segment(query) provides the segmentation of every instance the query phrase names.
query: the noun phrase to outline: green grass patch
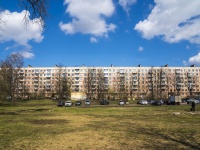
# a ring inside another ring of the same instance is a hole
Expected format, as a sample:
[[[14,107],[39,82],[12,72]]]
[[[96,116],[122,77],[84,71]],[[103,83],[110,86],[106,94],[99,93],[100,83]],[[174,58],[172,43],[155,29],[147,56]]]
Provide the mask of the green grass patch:
[[[57,101],[53,100],[31,100],[16,102],[16,106],[2,105],[0,107],[0,125],[0,149],[71,149],[173,149],[200,149],[200,105],[196,105],[196,112],[192,113],[189,111],[190,107],[189,105],[172,106],[144,106],[133,104],[126,106],[118,106],[117,103],[112,103],[108,106],[98,106],[98,104],[92,103],[95,105],[76,107],[57,107]]]

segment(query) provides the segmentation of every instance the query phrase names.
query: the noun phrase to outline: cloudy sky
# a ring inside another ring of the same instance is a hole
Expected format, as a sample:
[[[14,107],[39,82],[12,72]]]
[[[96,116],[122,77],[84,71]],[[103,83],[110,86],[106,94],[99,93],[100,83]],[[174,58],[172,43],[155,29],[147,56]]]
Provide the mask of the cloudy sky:
[[[60,63],[65,66],[82,66],[83,64],[87,66],[109,66],[112,64],[115,66],[136,66],[140,64],[143,66],[162,66],[166,64],[170,66],[188,66],[192,64],[200,65],[200,0],[50,0],[49,16],[46,21],[46,28],[42,27],[35,23],[39,18],[29,19],[29,24],[25,25],[23,18],[27,12],[18,6],[18,0],[16,0],[11,3],[6,0],[0,0],[0,59],[4,59],[8,55],[15,52],[20,52],[24,57],[25,66],[30,65],[38,67],[50,67]]]

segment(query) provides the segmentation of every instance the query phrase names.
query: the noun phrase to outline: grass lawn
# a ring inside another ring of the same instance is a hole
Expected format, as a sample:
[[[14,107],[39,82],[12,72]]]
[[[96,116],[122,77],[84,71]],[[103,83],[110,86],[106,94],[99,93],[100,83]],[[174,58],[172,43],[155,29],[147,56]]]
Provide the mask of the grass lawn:
[[[128,105],[129,107],[118,106],[112,103],[108,106],[103,106],[93,105],[86,107],[57,107],[57,101],[53,100],[32,100],[17,102],[16,106],[2,105],[0,107],[0,149],[4,150],[8,149],[12,149],[16,150],[21,149],[35,150],[39,149],[43,150],[45,149],[52,150],[59,149],[63,150],[72,149],[77,150],[94,149],[102,150],[106,149],[117,150],[135,150],[146,149],[150,150],[171,149],[173,150],[178,149],[200,149],[200,105],[196,105],[196,112],[193,113],[189,112],[190,106],[186,104],[178,106],[144,106],[133,104]]]

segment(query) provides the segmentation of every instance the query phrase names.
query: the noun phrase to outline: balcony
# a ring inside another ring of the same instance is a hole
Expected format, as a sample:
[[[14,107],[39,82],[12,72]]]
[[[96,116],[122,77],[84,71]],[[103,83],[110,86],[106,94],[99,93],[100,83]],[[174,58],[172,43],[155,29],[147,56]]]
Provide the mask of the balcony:
[[[124,77],[125,75],[125,73],[120,73],[120,77]]]
[[[186,74],[189,76],[187,77],[193,77],[193,74],[191,73]]]
[[[75,77],[79,77],[80,74],[79,73],[75,73]]]
[[[79,82],[75,82],[74,85],[79,85]]]
[[[75,91],[78,92],[79,90],[79,88],[75,88]]]
[[[23,87],[18,87],[18,90],[23,90]]]
[[[104,77],[108,77],[109,75],[108,74],[104,74]]]
[[[161,75],[161,78],[166,78],[166,75]]]
[[[137,86],[133,86],[132,89],[138,89],[138,87]]]
[[[75,72],[79,72],[81,70],[79,69],[75,69]]]
[[[50,91],[52,89],[49,87],[44,88],[48,91]]]
[[[167,88],[165,87],[161,87],[161,90],[165,90]]]
[[[138,81],[137,83],[136,81],[131,84],[133,85],[138,85]]]
[[[166,85],[167,83],[166,82],[162,82],[161,85]]]

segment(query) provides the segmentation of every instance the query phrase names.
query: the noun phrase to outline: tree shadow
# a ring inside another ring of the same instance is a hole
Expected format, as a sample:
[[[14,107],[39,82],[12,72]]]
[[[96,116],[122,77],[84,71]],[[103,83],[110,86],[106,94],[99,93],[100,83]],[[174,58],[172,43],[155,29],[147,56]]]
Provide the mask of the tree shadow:
[[[199,139],[195,138],[197,139],[193,138],[195,137],[195,133],[185,134],[184,135],[180,133],[176,133],[168,134],[167,135],[156,129],[153,129],[139,128],[139,132],[142,134],[150,135],[152,137],[156,137],[154,138],[159,139],[170,142],[174,142],[173,144],[159,143],[159,141],[152,141],[152,143],[148,143],[149,145],[154,147],[158,149],[161,148],[174,148],[178,149],[177,144],[181,144],[181,145],[185,146],[190,149],[195,149],[195,150],[199,149],[200,150],[200,143]]]
[[[15,112],[0,112],[0,115],[21,115],[19,113]]]
[[[48,111],[51,109],[38,108],[36,109],[26,109],[18,110],[14,112],[7,111],[5,112],[0,112],[0,115],[25,115],[21,113],[26,112],[24,113],[29,112],[37,112]]]

